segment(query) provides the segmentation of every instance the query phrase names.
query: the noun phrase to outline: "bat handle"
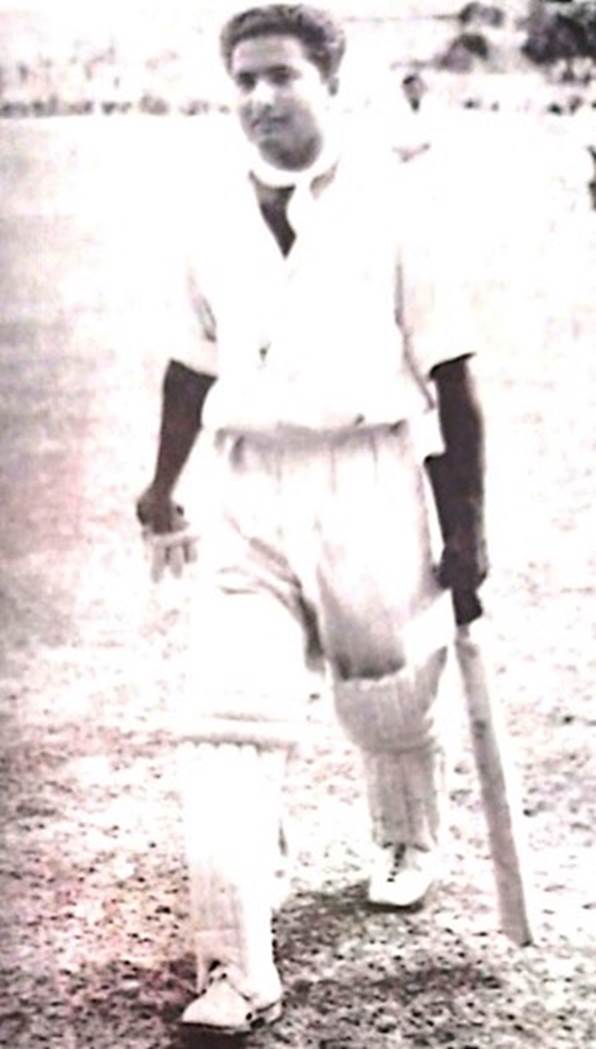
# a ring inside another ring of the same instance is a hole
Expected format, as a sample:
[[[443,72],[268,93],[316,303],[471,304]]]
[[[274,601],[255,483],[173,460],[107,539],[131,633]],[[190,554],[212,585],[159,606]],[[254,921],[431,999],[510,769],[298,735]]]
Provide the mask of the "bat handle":
[[[481,617],[483,613],[483,609],[477,594],[475,590],[454,590],[452,593],[452,598],[456,622],[458,626],[463,626],[468,624]]]

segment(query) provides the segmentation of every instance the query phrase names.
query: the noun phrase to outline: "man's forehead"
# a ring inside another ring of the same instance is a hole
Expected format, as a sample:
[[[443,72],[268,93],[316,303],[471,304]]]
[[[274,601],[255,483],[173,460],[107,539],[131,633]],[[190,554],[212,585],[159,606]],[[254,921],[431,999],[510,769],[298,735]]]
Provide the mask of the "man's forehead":
[[[231,70],[233,74],[241,70],[268,68],[275,66],[301,64],[309,60],[305,49],[301,41],[295,35],[288,33],[271,34],[267,33],[250,37],[238,42],[233,51],[231,58]]]

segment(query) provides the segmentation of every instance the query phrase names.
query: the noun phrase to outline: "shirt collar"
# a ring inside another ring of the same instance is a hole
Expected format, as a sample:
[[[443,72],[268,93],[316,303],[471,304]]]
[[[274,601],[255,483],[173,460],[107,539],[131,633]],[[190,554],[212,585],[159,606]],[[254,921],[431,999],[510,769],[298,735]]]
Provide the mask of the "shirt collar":
[[[339,134],[328,136],[320,154],[308,168],[300,171],[284,170],[268,163],[254,146],[247,145],[247,169],[262,185],[273,188],[290,188],[299,191],[301,195],[306,191],[310,191],[313,195],[333,178],[341,153]]]

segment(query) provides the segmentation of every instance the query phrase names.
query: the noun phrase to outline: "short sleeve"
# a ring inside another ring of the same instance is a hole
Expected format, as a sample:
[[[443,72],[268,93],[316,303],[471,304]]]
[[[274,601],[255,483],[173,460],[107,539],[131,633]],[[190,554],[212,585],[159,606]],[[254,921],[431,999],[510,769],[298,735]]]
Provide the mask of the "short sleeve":
[[[481,340],[481,285],[484,268],[483,258],[488,246],[475,226],[473,211],[462,198],[461,189],[455,192],[437,178],[428,159],[412,160],[413,177],[405,182],[407,207],[404,212],[397,262],[397,293],[396,310],[413,363],[421,376],[427,377],[435,366],[442,362],[475,353]]]
[[[160,351],[163,355],[165,364],[169,360],[174,360],[195,371],[210,375],[217,375],[217,337],[215,320],[208,302],[202,293],[192,267],[181,254],[173,263],[168,272],[164,273],[160,294],[162,331],[160,335]]]
[[[185,355],[185,360],[179,354],[175,358],[195,370],[210,375],[217,375],[217,333],[215,317],[208,301],[201,289],[196,275],[193,268],[189,265],[186,276],[186,291],[188,302],[188,324],[190,328],[188,350]]]
[[[202,275],[204,264],[200,249],[205,238],[204,231],[205,222],[203,204],[205,194],[197,190],[196,164],[192,165],[184,153],[184,162],[180,161],[176,190],[168,201],[166,226],[167,230],[159,245],[162,278],[160,296],[164,310],[165,328],[162,351],[166,359],[174,360],[195,371],[210,375],[217,375],[217,334],[214,314],[204,290]]]

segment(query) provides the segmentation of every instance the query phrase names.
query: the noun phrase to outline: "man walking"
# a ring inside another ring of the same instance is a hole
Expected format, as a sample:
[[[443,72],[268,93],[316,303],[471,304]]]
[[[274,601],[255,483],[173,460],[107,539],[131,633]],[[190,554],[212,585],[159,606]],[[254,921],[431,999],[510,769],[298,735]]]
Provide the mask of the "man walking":
[[[453,629],[450,588],[457,595],[473,592],[485,577],[482,422],[469,364],[475,347],[458,340],[457,296],[447,326],[438,287],[425,272],[423,239],[416,242],[416,179],[396,157],[371,157],[362,143],[350,141],[340,109],[339,71],[346,43],[342,29],[328,14],[305,6],[276,4],[247,10],[227,23],[221,37],[223,58],[236,90],[238,117],[246,144],[243,162],[222,175],[209,198],[198,202],[189,282],[197,333],[195,360],[182,363],[174,350],[164,380],[161,430],[155,477],[138,502],[138,516],[153,538],[159,567],[179,572],[191,552],[189,533],[171,494],[200,430],[203,459],[202,494],[206,507],[196,599],[196,693],[188,717],[191,743],[184,786],[198,993],[182,1019],[214,1032],[241,1033],[280,1014],[282,992],[271,937],[284,765],[299,735],[303,695],[295,668],[307,649],[318,648],[328,664],[338,719],[363,755],[374,845],[369,887],[370,903],[402,907],[423,901],[436,873],[443,799],[444,755],[440,688]],[[431,468],[446,543],[437,568],[433,558],[425,463]]]

